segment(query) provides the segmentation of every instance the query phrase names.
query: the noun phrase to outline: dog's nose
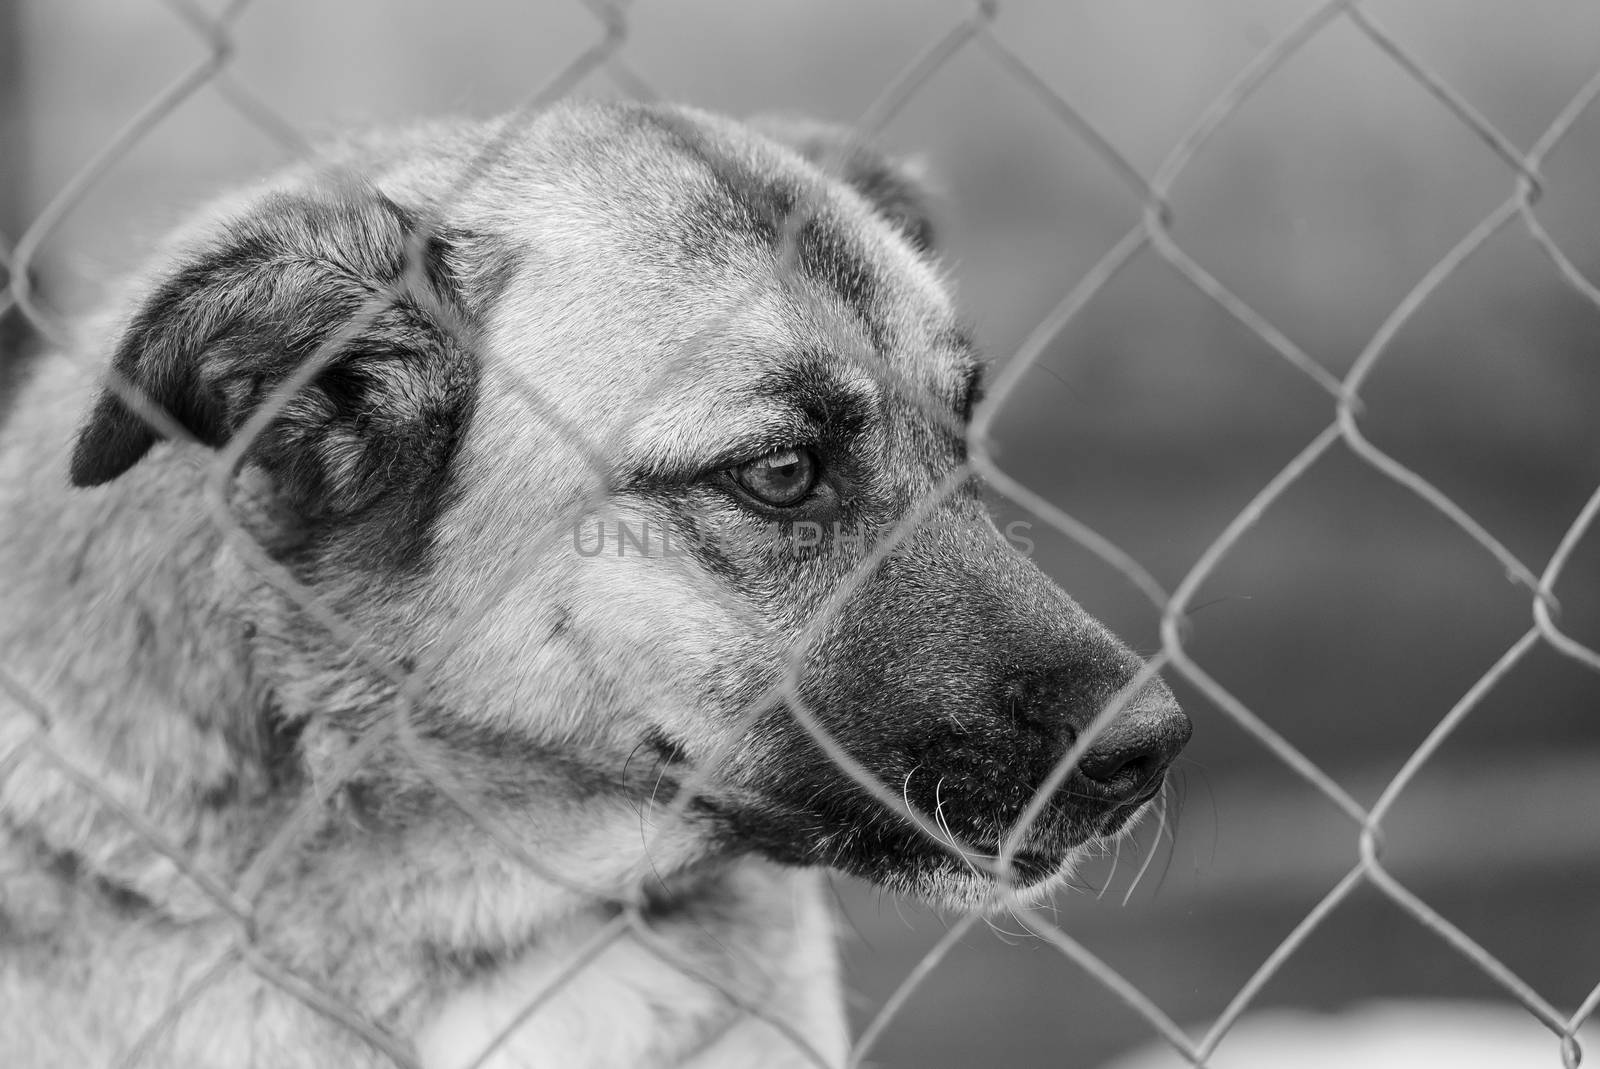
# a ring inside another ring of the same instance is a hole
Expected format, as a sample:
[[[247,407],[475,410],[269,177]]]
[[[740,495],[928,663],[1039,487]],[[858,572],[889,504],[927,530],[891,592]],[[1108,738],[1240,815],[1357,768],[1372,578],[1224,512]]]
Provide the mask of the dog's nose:
[[[1167,768],[1188,741],[1192,731],[1190,719],[1170,700],[1145,708],[1137,708],[1120,717],[1099,735],[1080,761],[1079,772],[1119,804],[1142,800],[1156,791]]]

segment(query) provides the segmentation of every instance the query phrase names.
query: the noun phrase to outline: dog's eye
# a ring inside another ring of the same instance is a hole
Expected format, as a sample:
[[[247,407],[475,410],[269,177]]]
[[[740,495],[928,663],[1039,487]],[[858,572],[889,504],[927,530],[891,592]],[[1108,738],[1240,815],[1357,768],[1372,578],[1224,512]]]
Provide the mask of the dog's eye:
[[[789,507],[798,503],[808,495],[815,486],[818,478],[818,465],[815,457],[808,449],[797,448],[777,451],[732,469],[732,476],[742,489],[764,504],[775,507]]]

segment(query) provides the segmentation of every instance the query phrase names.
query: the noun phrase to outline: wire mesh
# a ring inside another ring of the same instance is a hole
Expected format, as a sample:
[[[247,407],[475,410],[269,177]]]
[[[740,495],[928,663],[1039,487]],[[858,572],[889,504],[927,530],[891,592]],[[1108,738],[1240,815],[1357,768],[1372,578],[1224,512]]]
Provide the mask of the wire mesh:
[[[883,805],[933,841],[993,870],[996,903],[1007,900],[1010,854],[1049,796],[1138,686],[1159,672],[1176,673],[1348,817],[1360,859],[1273,951],[1201,1037],[1191,1036],[1138,988],[1058,925],[1029,912],[1018,914],[1027,928],[1114,993],[1188,1061],[1203,1067],[1264,988],[1335,910],[1362,886],[1376,889],[1502,989],[1557,1037],[1551,1060],[1572,1069],[1581,1057],[1575,1034],[1600,1004],[1598,984],[1571,1014],[1563,1011],[1391,874],[1383,859],[1385,817],[1422,768],[1513,668],[1540,644],[1589,669],[1600,670],[1600,655],[1560,629],[1558,596],[1563,570],[1600,510],[1600,488],[1572,519],[1556,551],[1543,563],[1523,562],[1492,531],[1417,471],[1375,445],[1362,429],[1362,389],[1384,360],[1396,335],[1469,257],[1505,228],[1523,227],[1575,294],[1600,308],[1600,294],[1540,223],[1541,166],[1600,94],[1599,70],[1523,151],[1354,0],[1320,4],[1258,53],[1206,107],[1148,177],[1003,39],[996,3],[981,3],[933,36],[923,53],[889,79],[858,125],[868,135],[879,133],[959,54],[974,53],[1046,108],[1062,134],[1102,158],[1140,207],[1139,220],[1072,285],[1004,364],[965,434],[970,460],[899,525],[848,578],[790,651],[784,683],[751,705],[751,719],[781,699],[829,757]],[[940,834],[935,820],[872,775],[827,733],[800,693],[800,665],[830,616],[960,479],[977,473],[999,494],[1120,572],[1159,613],[1161,645],[1133,685],[1101,714],[1057,767],[998,858],[985,858]],[[1365,805],[1200,666],[1186,650],[1186,625],[1197,590],[1287,492],[1340,446],[1456,524],[1527,593],[1531,624],[1441,719],[1372,806]],[[1216,136],[1298,54],[1337,23],[1352,27],[1440,105],[1440,121],[1459,124],[1505,165],[1507,195],[1426,272],[1374,332],[1347,373],[1337,376],[1188,254],[1174,236],[1173,192]],[[1132,262],[1152,255],[1162,260],[1326,395],[1329,423],[1239,512],[1170,592],[1124,550],[1000,467],[992,448],[993,425],[1045,349]],[[258,435],[396,298],[420,289],[421,248],[411,247],[406,275],[390,293],[378,293],[277,388],[213,462],[207,488],[211,519],[258,573],[394,689],[393,708],[350,748],[320,794],[306,794],[234,886],[195,865],[184,847],[106,787],[99,770],[76,765],[54,742],[55,713],[0,662],[0,691],[31,720],[32,729],[11,739],[0,772],[32,754],[46,761],[169,861],[236,925],[235,939],[185,985],[122,1054],[118,1066],[144,1064],[162,1036],[228,971],[242,965],[403,1066],[418,1064],[408,1042],[274,959],[260,947],[255,917],[263,890],[310,831],[326,795],[381,747],[398,745],[432,786],[538,877],[583,896],[603,895],[536,858],[425,755],[414,714],[427,700],[430,663],[399,664],[261,548],[228,508],[229,484]],[[210,91],[294,157],[307,154],[307,140],[229,72],[246,0],[209,12],[183,0],[166,0],[205,49],[204,56],[152,99],[50,199],[14,244],[0,241],[0,314],[20,315],[42,339],[66,347],[67,332],[30,282],[31,268],[60,226],[113,167],[193,96]],[[597,33],[592,44],[528,95],[452,187],[463,195],[540,109],[600,74],[632,98],[657,95],[628,64],[630,5],[588,0]],[[636,897],[610,900],[615,913],[470,1064],[487,1064],[505,1038],[610,948],[629,939],[750,1015],[766,1011],[656,938],[643,900]],[[848,1065],[861,1065],[912,994],[978,919],[976,912],[955,922],[876,1012],[849,1052]],[[596,477],[602,479],[608,447],[561,420],[533,383],[517,384],[530,417],[577,441]],[[129,383],[112,377],[108,384],[166,437],[184,440],[188,432]],[[665,823],[680,819],[717,766],[712,758],[680,786]],[[764,1017],[778,1037],[820,1067],[830,1060],[785,1021]],[[883,383],[905,402],[940,414],[944,406],[910,383]],[[692,373],[695,354],[687,351],[662,376]],[[882,379],[883,368],[862,362],[860,369]],[[505,580],[522,562],[501,562]]]

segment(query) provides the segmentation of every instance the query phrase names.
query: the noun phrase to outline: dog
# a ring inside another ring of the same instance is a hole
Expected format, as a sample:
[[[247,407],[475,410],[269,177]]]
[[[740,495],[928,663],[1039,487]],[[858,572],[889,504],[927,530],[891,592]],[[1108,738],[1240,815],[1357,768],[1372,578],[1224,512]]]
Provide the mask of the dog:
[[[356,136],[195,216],[69,351],[44,359],[16,399],[0,446],[0,571],[7,594],[0,641],[0,1041],[17,1066],[353,1067],[842,1065],[849,1049],[823,869],[965,909],[1044,892],[1147,808],[1191,730],[1168,688],[997,531],[967,464],[968,428],[982,397],[983,362],[955,310],[917,170],[837,128],[797,119],[731,120],[680,106],[568,103],[522,117]],[[1051,774],[1112,699],[1070,778]]]

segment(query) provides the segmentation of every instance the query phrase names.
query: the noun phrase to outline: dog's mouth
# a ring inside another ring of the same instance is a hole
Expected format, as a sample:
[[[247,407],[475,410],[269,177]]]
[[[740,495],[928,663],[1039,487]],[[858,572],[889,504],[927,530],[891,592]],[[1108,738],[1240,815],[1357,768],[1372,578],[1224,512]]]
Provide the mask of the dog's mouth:
[[[784,864],[829,866],[894,891],[962,909],[988,909],[1022,897],[1038,901],[1069,880],[1079,864],[1127,830],[1160,796],[1167,776],[1160,768],[1136,786],[1073,777],[1040,808],[1025,835],[1010,837],[1009,832],[1036,796],[1033,776],[943,774],[929,777],[925,798],[912,789],[908,800],[923,819],[907,819],[844,778],[827,775],[825,769],[817,775],[793,778],[779,776],[725,795],[701,799],[696,806],[720,824],[724,843],[732,849],[754,851]],[[1003,843],[1014,850],[1003,865],[998,862]]]
[[[1070,879],[1078,865],[1097,848],[1119,837],[1145,814],[1164,789],[1165,776],[1160,776],[1129,800],[1109,804],[1097,814],[1079,814],[1069,819],[1059,811],[1044,815],[1021,849],[1010,855],[1003,880],[997,875],[999,843],[981,845],[988,863],[976,863],[939,843],[923,839],[918,858],[905,869],[910,881],[877,879],[887,884],[905,886],[909,882],[920,897],[964,909],[989,909],[1012,897],[1035,902],[1049,895]]]
[[[1019,889],[1029,889],[1051,881],[1070,866],[1074,847],[1061,854],[1026,851],[1014,855],[1010,863],[1011,884]]]
[[[1150,802],[1161,793],[1159,783],[1140,797],[1111,807],[1092,817],[1041,819],[1041,826],[1001,867],[999,842],[968,843],[973,852],[968,855],[907,825],[895,845],[874,857],[832,857],[828,863],[895,891],[906,892],[938,905],[961,910],[991,910],[1012,902],[1038,903],[1062,887],[1100,846],[1118,837],[1148,809]]]
[[[893,890],[963,908],[985,908],[1015,894],[1040,898],[1068,879],[1078,863],[1097,847],[1119,836],[1144,813],[1164,789],[1165,775],[1159,775],[1126,800],[1092,799],[1080,790],[1059,795],[1038,817],[1003,869],[998,863],[1002,838],[991,821],[979,832],[976,817],[962,821],[959,807],[946,806],[947,825],[937,832],[885,812],[879,802],[842,791],[832,797],[833,805],[822,811],[795,806],[759,790],[734,797],[697,799],[696,809],[720,822],[729,847],[759,852],[784,864],[830,866]]]

